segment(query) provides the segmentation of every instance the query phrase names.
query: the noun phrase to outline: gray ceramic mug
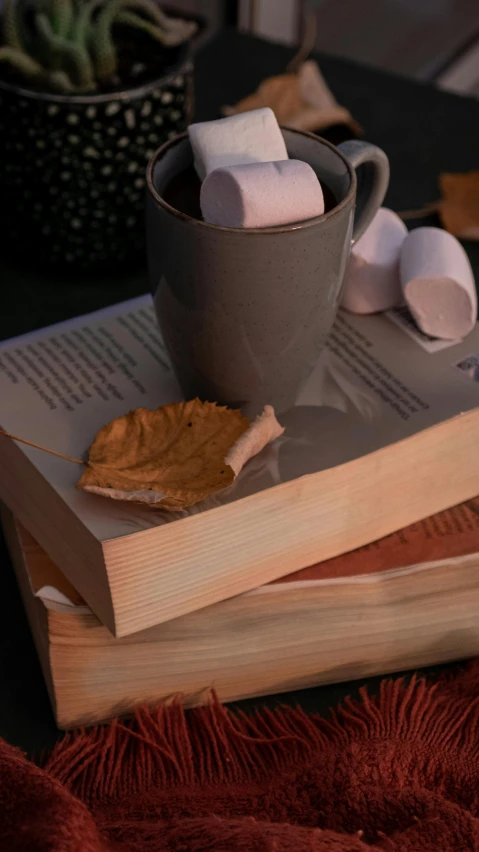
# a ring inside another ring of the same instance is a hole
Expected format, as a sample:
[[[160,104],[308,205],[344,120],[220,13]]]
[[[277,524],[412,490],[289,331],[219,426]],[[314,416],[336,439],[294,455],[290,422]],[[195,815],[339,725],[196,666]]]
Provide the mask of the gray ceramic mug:
[[[197,397],[240,408],[251,416],[269,402],[279,413],[291,407],[318,359],[336,315],[351,245],[363,233],[381,204],[388,186],[389,167],[386,155],[377,147],[362,141],[347,141],[337,148],[314,134],[282,129],[290,158],[307,161],[334,194],[338,204],[322,216],[294,224],[261,229],[233,229],[211,225],[172,208],[161,196],[170,180],[193,163],[188,135],[179,136],[158,149],[147,168],[147,232],[150,281],[160,327],[185,399]],[[360,166],[358,189],[355,169]]]

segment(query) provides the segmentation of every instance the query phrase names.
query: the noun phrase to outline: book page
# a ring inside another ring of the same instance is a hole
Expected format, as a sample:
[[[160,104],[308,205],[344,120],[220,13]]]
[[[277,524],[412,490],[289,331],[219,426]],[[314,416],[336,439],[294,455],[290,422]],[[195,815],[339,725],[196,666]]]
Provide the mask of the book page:
[[[306,568],[275,581],[269,585],[280,585],[286,583],[324,581],[335,579],[356,577],[438,561],[452,559],[479,552],[479,498],[459,505],[420,521],[379,540],[350,552]]]
[[[298,398],[296,407],[278,415],[286,433],[247,464],[232,487],[183,513],[173,514],[120,503],[76,490],[75,485],[81,474],[81,467],[24,445],[18,445],[99,540],[107,540],[205,511],[283,482],[342,464],[479,405],[479,383],[471,366],[479,351],[479,327],[464,341],[432,352],[426,350],[386,316],[360,317],[340,312],[327,347]],[[13,434],[74,458],[84,459],[97,432],[107,422],[137,407],[155,408],[182,398],[158,329],[151,299],[148,295],[8,341],[0,344],[0,426]]]
[[[153,306],[149,296],[143,296],[0,344],[0,425],[8,432],[74,458],[86,459],[88,449],[99,429],[106,423],[138,407],[154,408],[182,398],[157,328]],[[82,472],[81,467],[24,445],[19,446],[100,541],[129,533],[163,520],[163,516],[153,519],[144,510],[80,492],[74,487]]]
[[[255,595],[276,590],[281,591],[281,587],[293,584],[338,582],[399,569],[456,559],[473,554],[479,554],[479,497],[415,523],[392,534],[355,550],[310,566],[278,579],[249,593]],[[47,608],[57,611],[91,612],[79,594],[24,528],[17,521],[16,528],[33,594],[41,599]]]

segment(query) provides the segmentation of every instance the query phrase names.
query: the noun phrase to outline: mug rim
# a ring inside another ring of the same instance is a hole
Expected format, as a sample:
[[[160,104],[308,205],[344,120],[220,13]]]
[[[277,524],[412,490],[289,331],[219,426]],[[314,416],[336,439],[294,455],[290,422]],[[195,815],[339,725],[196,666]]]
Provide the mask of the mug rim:
[[[339,214],[347,207],[355,193],[357,185],[356,171],[345,155],[334,145],[322,137],[311,132],[281,125],[280,129],[317,140],[334,152],[344,162],[350,177],[350,187],[344,198],[330,210],[318,216],[298,222],[261,228],[238,228],[216,225],[191,216],[168,204],[158,192],[154,184],[153,174],[155,166],[170,148],[188,138],[188,131],[182,133],[167,141],[155,151],[148,163],[146,171],[146,186],[151,197],[167,212],[185,223],[223,233],[249,235],[253,234],[262,235],[287,233],[321,224]]]

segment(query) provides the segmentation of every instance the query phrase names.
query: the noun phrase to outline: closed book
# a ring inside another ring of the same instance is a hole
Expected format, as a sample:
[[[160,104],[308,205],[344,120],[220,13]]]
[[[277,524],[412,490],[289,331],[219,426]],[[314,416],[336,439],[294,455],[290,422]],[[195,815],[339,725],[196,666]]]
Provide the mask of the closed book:
[[[207,701],[213,688],[222,702],[297,689],[308,686],[363,677],[473,656],[479,652],[479,500],[473,500],[422,521],[367,546],[300,571],[255,590],[118,640],[103,626],[61,572],[10,513],[3,512],[4,529],[58,724],[62,728],[94,723],[131,712],[136,704],[155,704],[179,695],[187,707]]]
[[[291,411],[277,413],[286,433],[246,465],[232,487],[179,514],[153,510],[79,491],[75,486],[83,466],[0,436],[0,497],[63,573],[102,623],[118,638],[130,635],[258,587],[307,566],[346,553],[427,516],[471,498],[478,492],[479,470],[477,439],[479,424],[479,329],[455,345],[429,339],[417,332],[403,311],[384,316],[359,317],[340,313],[324,352]],[[0,425],[7,432],[75,459],[84,459],[99,427],[137,407],[153,408],[182,398],[157,327],[151,297],[145,296],[0,344]]]

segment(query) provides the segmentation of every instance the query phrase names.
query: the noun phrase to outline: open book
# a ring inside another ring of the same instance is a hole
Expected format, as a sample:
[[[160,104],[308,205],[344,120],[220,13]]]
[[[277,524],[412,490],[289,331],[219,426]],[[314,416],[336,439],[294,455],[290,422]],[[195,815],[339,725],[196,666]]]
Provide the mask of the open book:
[[[471,656],[479,653],[479,503],[476,499],[434,516],[355,551],[315,565],[250,592],[121,639],[114,639],[54,564],[18,522],[8,512],[3,514],[4,529],[59,727],[65,728],[104,721],[118,714],[129,713],[139,703],[157,704],[179,693],[187,706],[208,700],[212,687],[223,701],[384,673]]]
[[[0,437],[0,497],[63,572],[101,621],[117,636],[125,636],[259,586],[311,564],[344,553],[477,494],[479,478],[477,434],[479,423],[478,328],[463,342],[450,346],[413,334],[404,315],[360,317],[340,313],[326,350],[292,410],[278,414],[286,434],[246,466],[232,487],[179,515],[123,504],[75,490],[79,466],[5,438]],[[0,344],[0,425],[9,432],[72,457],[83,458],[99,427],[137,406],[155,407],[181,398],[159,334],[150,298],[146,296]]]

